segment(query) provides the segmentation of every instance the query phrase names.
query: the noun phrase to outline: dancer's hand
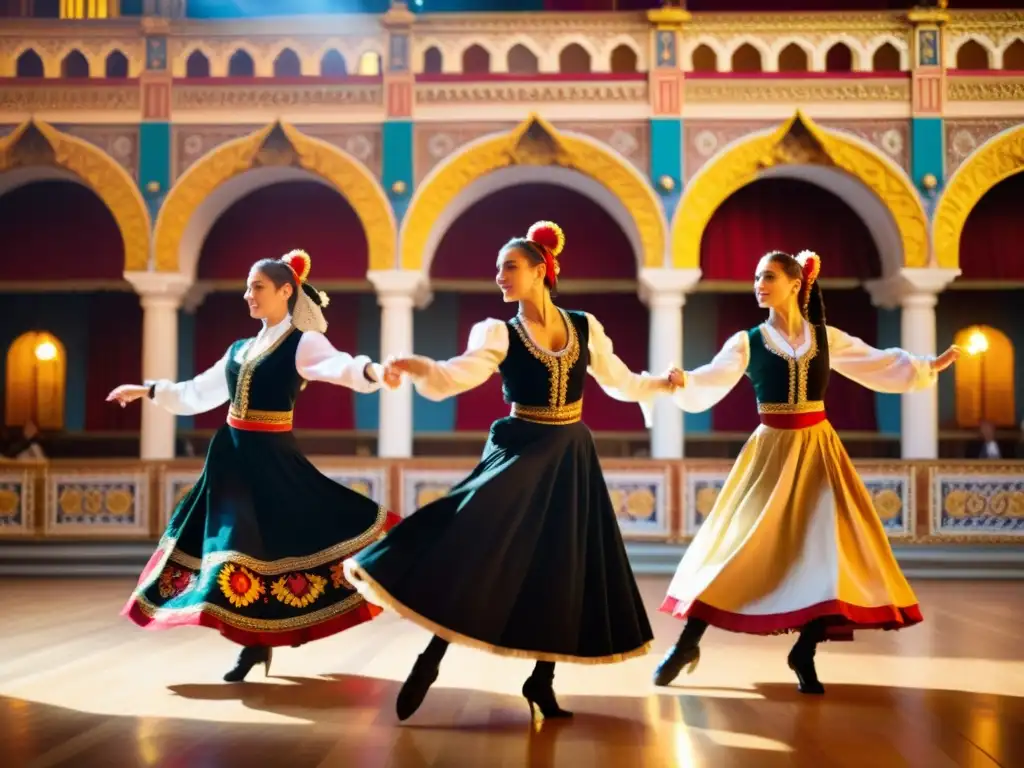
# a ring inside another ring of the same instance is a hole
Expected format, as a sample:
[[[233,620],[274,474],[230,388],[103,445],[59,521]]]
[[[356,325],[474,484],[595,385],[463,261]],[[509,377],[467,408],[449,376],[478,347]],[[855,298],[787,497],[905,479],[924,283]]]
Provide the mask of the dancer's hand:
[[[934,372],[938,373],[943,371],[952,365],[958,360],[962,353],[961,348],[956,345],[952,345],[944,352],[932,361],[931,365]]]
[[[143,385],[134,385],[128,384],[119,386],[109,393],[105,400],[108,402],[117,402],[123,409],[129,403],[147,396],[149,388]]]
[[[396,357],[390,360],[388,364],[391,369],[402,374],[407,374],[414,377],[423,376],[429,374],[429,362],[421,357],[415,356],[408,356],[406,357]]]
[[[668,371],[667,378],[669,386],[672,390],[685,387],[685,374],[681,369],[674,367]]]
[[[400,372],[391,365],[389,360],[383,368],[383,383],[387,388],[392,390],[396,389],[400,386],[402,377]]]

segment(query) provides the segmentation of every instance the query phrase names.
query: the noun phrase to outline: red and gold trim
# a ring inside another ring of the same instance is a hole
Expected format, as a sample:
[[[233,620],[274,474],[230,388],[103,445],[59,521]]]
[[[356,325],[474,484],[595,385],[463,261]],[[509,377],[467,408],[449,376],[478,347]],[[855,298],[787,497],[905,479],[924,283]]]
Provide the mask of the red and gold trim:
[[[530,422],[551,425],[567,425],[579,422],[582,417],[582,407],[583,403],[582,399],[575,402],[560,406],[530,406],[512,402],[510,415],[515,418]]]
[[[232,406],[227,417],[227,424],[233,428],[245,431],[264,432],[286,432],[292,430],[293,422],[293,411],[265,411],[248,409],[242,414],[239,410]]]
[[[776,429],[801,429],[816,425],[826,420],[824,401],[805,401],[797,403],[759,403],[758,408],[761,424]]]
[[[667,596],[660,607],[660,611],[681,619],[691,617],[700,619],[717,628],[732,632],[761,635],[780,634],[800,629],[810,621],[821,618],[827,620],[826,638],[832,640],[850,640],[854,630],[871,629],[896,630],[911,626],[924,621],[918,604],[905,605],[860,606],[838,599],[824,601],[795,611],[776,614],[748,615],[719,609],[697,599],[688,605]]]

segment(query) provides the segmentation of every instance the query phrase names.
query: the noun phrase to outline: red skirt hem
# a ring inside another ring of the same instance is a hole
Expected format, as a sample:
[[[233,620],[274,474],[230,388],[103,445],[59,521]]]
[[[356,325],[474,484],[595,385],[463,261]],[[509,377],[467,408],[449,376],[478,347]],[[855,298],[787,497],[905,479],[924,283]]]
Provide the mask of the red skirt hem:
[[[918,604],[902,607],[891,605],[871,607],[863,607],[839,600],[829,600],[794,611],[778,614],[754,615],[740,614],[719,609],[697,600],[687,605],[668,595],[658,610],[681,619],[691,617],[701,619],[711,626],[737,633],[764,635],[776,634],[797,630],[809,622],[820,618],[829,619],[826,629],[826,637],[831,640],[852,640],[853,630],[870,629],[898,630],[924,621]]]
[[[240,645],[278,647],[302,644],[325,638],[371,620],[382,613],[382,609],[365,602],[353,609],[331,619],[308,627],[278,632],[264,632],[245,630],[231,625],[207,612],[197,612],[155,619],[145,613],[134,599],[120,612],[139,627],[149,630],[162,630],[185,626],[199,626],[214,629],[227,639]]]

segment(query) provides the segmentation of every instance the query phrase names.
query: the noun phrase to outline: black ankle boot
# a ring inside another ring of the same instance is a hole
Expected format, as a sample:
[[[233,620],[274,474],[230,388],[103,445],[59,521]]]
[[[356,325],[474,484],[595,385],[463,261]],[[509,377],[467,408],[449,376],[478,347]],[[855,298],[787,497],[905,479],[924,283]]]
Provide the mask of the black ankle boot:
[[[447,642],[435,636],[423,653],[418,656],[410,673],[399,692],[396,703],[396,713],[399,720],[404,721],[417,711],[438,675],[440,662],[448,646]]]
[[[656,686],[666,686],[672,683],[685,667],[690,675],[696,668],[700,659],[700,652],[699,643],[707,626],[706,622],[696,619],[689,619],[686,624],[677,642],[664,658],[655,671],[654,682]]]
[[[798,689],[801,693],[819,695],[824,694],[825,690],[816,673],[815,661],[816,647],[824,638],[824,625],[812,623],[803,628],[799,637],[790,652],[787,659],[788,665],[796,674],[798,681]]]
[[[572,718],[574,713],[562,709],[558,704],[553,689],[554,663],[550,662],[537,662],[534,670],[530,677],[523,683],[522,694],[528,702],[531,714],[531,720],[536,719],[537,709],[544,719],[553,718]]]
[[[234,667],[223,676],[225,682],[240,682],[244,680],[253,667],[261,663],[265,666],[265,675],[269,675],[269,669],[272,658],[272,648],[263,646],[250,646],[242,648]]]

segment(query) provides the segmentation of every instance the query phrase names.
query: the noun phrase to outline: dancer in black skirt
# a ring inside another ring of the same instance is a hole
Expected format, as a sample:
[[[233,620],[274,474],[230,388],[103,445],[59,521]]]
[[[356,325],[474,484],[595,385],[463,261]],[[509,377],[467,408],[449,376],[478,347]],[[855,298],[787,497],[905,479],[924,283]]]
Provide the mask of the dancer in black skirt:
[[[372,500],[323,476],[300,452],[292,431],[293,406],[305,381],[322,381],[364,392],[398,384],[399,374],[385,373],[377,363],[336,350],[325,337],[326,323],[321,310],[328,298],[306,283],[310,262],[305,252],[295,251],[280,259],[264,259],[252,266],[245,295],[251,316],[264,322],[256,338],[236,341],[213,367],[188,382],[161,381],[119,386],[106,398],[123,405],[147,396],[157,405],[180,415],[199,414],[231,401],[227,423],[214,435],[201,476],[175,509],[160,544],[144,570],[123,613],[139,626],[156,629],[187,625],[209,626],[243,647],[236,664],[223,679],[240,682],[257,663],[269,670],[273,646],[296,645],[331,635],[374,618],[381,610],[367,603],[343,577],[341,561],[382,536],[399,519]]]
[[[435,679],[449,642],[538,662],[521,690],[534,716],[536,706],[544,717],[571,716],[559,707],[552,688],[555,661],[590,664],[619,662],[646,653],[653,635],[636,586],[590,432],[581,421],[583,385],[588,371],[617,399],[642,403],[672,390],[668,378],[633,374],[616,355],[599,322],[587,313],[561,310],[552,303],[564,237],[556,225],[543,221],[533,226],[527,237],[512,240],[499,252],[496,281],[506,302],[519,302],[519,314],[510,321],[486,320],[473,327],[465,354],[441,363],[416,355],[389,361],[389,369],[409,374],[422,396],[437,400],[475,388],[499,370],[512,415],[494,422],[480,464],[448,494],[416,511],[384,538],[345,562],[345,575],[369,601],[392,610],[436,634],[418,659],[397,698],[397,715],[403,721],[417,710]]]

